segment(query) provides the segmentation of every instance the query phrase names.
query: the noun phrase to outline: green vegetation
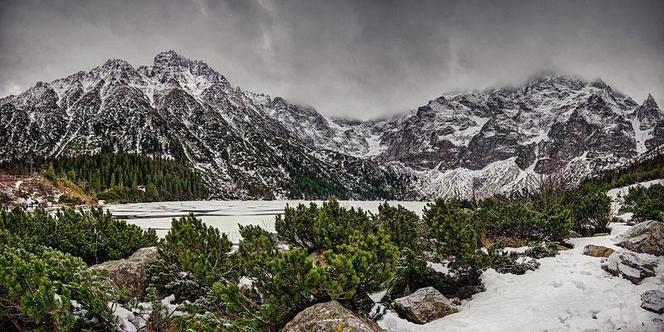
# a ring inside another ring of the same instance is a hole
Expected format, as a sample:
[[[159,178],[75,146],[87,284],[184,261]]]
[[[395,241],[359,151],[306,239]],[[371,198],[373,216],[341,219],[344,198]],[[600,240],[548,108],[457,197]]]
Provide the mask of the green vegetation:
[[[34,330],[47,331],[113,330],[114,320],[106,303],[112,299],[113,290],[96,271],[88,270],[82,259],[45,247],[31,247],[29,251],[14,243],[11,247],[4,243],[0,247],[0,330],[7,331],[17,330],[22,331]]]
[[[110,215],[98,209],[88,211],[68,209],[62,210],[50,215],[41,208],[32,213],[17,208],[13,210],[0,209],[0,330],[7,331],[15,330],[64,331],[97,330],[113,330],[115,321],[107,302],[120,300],[120,292],[103,278],[102,271],[88,269],[88,265],[111,259],[125,258],[139,248],[156,244],[156,236],[153,231],[144,232],[139,228],[122,221],[112,219]]]
[[[610,231],[607,226],[610,221],[610,206],[611,200],[606,194],[606,188],[589,184],[587,184],[579,188],[566,191],[561,203],[564,206],[569,209],[574,223],[573,229],[580,234],[584,236],[591,236],[597,233],[602,233]]]
[[[625,198],[625,205],[624,209],[628,212],[634,212],[633,220],[637,222],[642,222],[648,220],[655,220],[664,221],[664,185],[660,184],[654,184],[647,188],[643,186],[638,186],[630,188],[628,194]]]
[[[200,199],[208,196],[206,187],[199,175],[189,167],[173,161],[144,155],[121,153],[100,153],[96,155],[57,159],[47,164],[44,173],[46,178],[64,178],[74,182],[88,193],[97,195],[97,199],[118,202],[139,202]]]
[[[600,185],[608,189],[625,186],[637,183],[651,180],[664,178],[664,154],[659,154],[649,159],[638,162],[625,167],[604,171],[598,176],[589,179],[584,182],[584,184],[591,184]]]
[[[101,152],[93,155],[84,155],[47,160],[39,158],[20,160],[10,163],[0,164],[0,172],[18,175],[28,175],[34,172],[41,172],[45,178],[57,184],[61,182],[72,187],[79,187],[89,195],[94,195],[98,199],[113,202],[142,202],[203,199],[209,196],[207,188],[200,175],[194,170],[180,162],[142,154]],[[78,198],[74,203],[82,203],[86,200]]]
[[[173,219],[171,227],[164,240],[160,241],[158,248],[161,255],[161,261],[152,268],[150,272],[152,285],[161,295],[175,294],[178,299],[188,299],[192,301],[209,291],[211,286],[216,282],[225,278],[236,278],[230,256],[232,245],[226,234],[220,234],[218,229],[204,224],[198,219],[192,215],[178,219]]]
[[[291,197],[319,198],[320,197],[343,196],[344,192],[343,186],[339,182],[334,182],[330,179],[316,174],[312,174],[311,170],[295,169],[294,168],[292,176],[292,182],[289,189]]]
[[[227,238],[215,232],[192,216],[174,221],[172,229],[160,245],[164,262],[153,271],[153,283],[162,296],[178,294],[181,301],[190,300],[190,315],[175,319],[171,323],[178,326],[230,326],[239,330],[278,330],[301,310],[316,303],[335,300],[360,313],[368,314],[371,304],[368,295],[382,289],[388,289],[386,299],[409,294],[422,287],[433,286],[446,295],[465,298],[482,289],[480,278],[482,270],[491,266],[502,266],[502,272],[518,273],[529,266],[515,264],[516,258],[500,259],[499,254],[489,255],[481,251],[481,236],[505,234],[516,224],[526,223],[529,218],[487,227],[486,213],[511,215],[502,210],[518,215],[525,207],[506,206],[500,202],[485,203],[481,208],[469,202],[438,200],[426,206],[423,219],[400,206],[380,205],[378,214],[372,215],[360,209],[342,207],[335,199],[318,206],[314,204],[286,208],[285,213],[276,220],[276,236],[256,226],[240,226],[242,238],[236,251],[232,252]],[[564,210],[550,218],[539,211],[529,212],[542,223],[513,234],[535,240],[562,238],[572,226],[569,212]],[[426,261],[448,261],[449,273],[435,271]],[[553,227],[556,221],[562,221],[565,225]]]
[[[0,229],[19,239],[22,244],[32,246],[43,245],[80,258],[88,264],[94,264],[113,259],[125,258],[140,248],[155,245],[157,240],[154,230],[144,231],[137,226],[128,224],[124,221],[113,219],[110,213],[104,213],[103,209],[77,210],[69,208],[58,211],[54,214],[50,214],[41,208],[31,212],[16,208],[12,210],[0,209]]]

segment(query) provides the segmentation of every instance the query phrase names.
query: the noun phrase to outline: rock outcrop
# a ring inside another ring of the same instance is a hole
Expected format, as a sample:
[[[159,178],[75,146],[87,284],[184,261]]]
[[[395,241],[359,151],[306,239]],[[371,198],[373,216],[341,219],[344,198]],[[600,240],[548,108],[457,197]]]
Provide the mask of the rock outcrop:
[[[589,244],[590,245],[586,245],[583,249],[583,254],[588,256],[597,257],[608,257],[615,252],[614,251],[614,250],[610,248],[604,246],[600,246]]]
[[[138,250],[126,259],[114,260],[105,262],[92,266],[93,269],[99,269],[107,271],[107,278],[116,285],[125,288],[129,296],[140,299],[145,295],[146,277],[146,271],[148,266],[156,261],[159,257],[157,247],[146,247]]]
[[[652,311],[659,314],[664,314],[664,292],[657,290],[650,290],[643,293],[641,297],[642,302],[641,307],[647,310]]]
[[[412,294],[392,301],[392,308],[402,317],[412,322],[419,324],[423,324],[443,317],[458,312],[453,303],[438,291],[432,287],[428,287],[417,290]]]
[[[664,222],[652,220],[650,220],[638,224],[632,227],[623,235],[622,240],[617,245],[627,249],[641,253],[645,253],[660,256],[664,256]]]
[[[329,302],[316,304],[304,310],[296,315],[282,330],[282,332],[307,332],[311,331],[328,332],[374,332],[383,331],[376,323],[368,319],[361,317],[344,307],[338,301],[331,301]]]
[[[615,276],[621,276],[628,280],[634,284],[639,284],[643,279],[657,275],[656,274],[657,262],[650,257],[630,252],[615,252],[609,256],[607,260],[602,266],[603,269]]]

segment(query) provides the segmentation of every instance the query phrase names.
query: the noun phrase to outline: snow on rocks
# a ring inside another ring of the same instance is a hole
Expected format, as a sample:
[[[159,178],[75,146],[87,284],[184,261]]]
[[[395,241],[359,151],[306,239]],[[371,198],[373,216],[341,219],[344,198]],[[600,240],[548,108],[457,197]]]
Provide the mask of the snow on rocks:
[[[610,255],[605,263],[601,265],[604,270],[615,276],[621,276],[633,283],[638,285],[643,279],[655,276],[657,265],[656,261],[650,257],[630,252],[615,252]]]
[[[114,316],[116,317],[116,325],[118,330],[128,332],[136,332],[137,328],[133,321],[137,320],[136,319],[136,315],[131,311],[119,305],[114,305],[116,306],[112,306]]]
[[[344,307],[337,300],[324,303],[320,303],[307,308],[295,316],[290,322],[286,324],[282,330],[284,332],[306,332],[310,331],[333,332],[375,332],[382,331],[380,327],[374,322],[359,316]]]
[[[142,331],[145,327],[153,310],[151,302],[140,302],[133,307],[127,308],[117,303],[110,303],[108,304],[111,309],[116,320],[115,322],[118,331],[129,332]],[[162,313],[167,316],[178,316],[183,314],[183,312],[177,310],[180,305],[172,303],[175,301],[175,295],[172,294],[160,300]]]
[[[638,224],[629,229],[622,238],[623,240],[617,244],[617,245],[627,249],[641,253],[645,253],[660,256],[664,256],[664,222],[652,220],[649,220]]]
[[[657,290],[650,290],[645,292],[641,296],[642,302],[641,307],[647,310],[660,314],[664,314],[664,292]]]
[[[599,246],[591,244],[587,245],[583,248],[583,254],[588,256],[597,257],[608,257],[615,252],[614,251],[614,250],[610,248],[603,246]]]
[[[401,298],[395,299],[392,303],[392,307],[402,316],[412,322],[419,324],[423,324],[443,317],[458,312],[456,308],[449,299],[448,299],[433,287],[420,288],[412,294]]]

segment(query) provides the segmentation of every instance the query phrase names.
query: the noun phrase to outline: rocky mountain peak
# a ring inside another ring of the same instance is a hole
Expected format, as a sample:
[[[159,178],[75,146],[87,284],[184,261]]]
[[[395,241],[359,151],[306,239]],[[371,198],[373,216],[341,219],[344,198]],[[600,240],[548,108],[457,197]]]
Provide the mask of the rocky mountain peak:
[[[177,53],[173,50],[169,50],[162,52],[158,53],[154,58],[154,65],[162,67],[171,66],[171,67],[183,65],[190,61],[190,60],[183,57]]]
[[[642,104],[636,110],[636,118],[639,122],[639,128],[642,130],[648,130],[654,128],[658,132],[664,129],[664,123],[662,123],[662,128],[655,128],[659,123],[664,121],[664,113],[659,108],[655,100],[651,94],[649,94]]]
[[[194,90],[199,90],[207,88],[212,84],[219,84],[225,88],[230,88],[230,84],[223,75],[213,69],[206,63],[202,61],[189,59],[171,50],[157,54],[154,58],[154,65],[150,68],[142,69],[148,77],[156,77],[160,82],[165,83],[173,79],[179,82],[183,86],[187,86]]]
[[[646,99],[643,104],[643,107],[650,108],[659,108],[653,96],[649,93]]]
[[[120,59],[109,59],[100,67],[107,70],[134,70],[133,66],[124,60]]]
[[[566,75],[557,75],[548,73],[544,75],[531,78],[526,84],[526,90],[539,90],[564,89],[568,89],[577,90],[588,84],[577,77]]]

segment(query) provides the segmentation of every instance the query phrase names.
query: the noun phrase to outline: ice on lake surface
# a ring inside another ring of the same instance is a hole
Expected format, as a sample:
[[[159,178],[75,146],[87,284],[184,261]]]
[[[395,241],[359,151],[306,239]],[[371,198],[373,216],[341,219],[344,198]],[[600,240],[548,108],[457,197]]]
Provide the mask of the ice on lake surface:
[[[280,200],[282,201],[184,201],[122,204],[104,206],[117,218],[124,219],[143,228],[151,228],[155,229],[159,237],[164,237],[170,226],[172,218],[183,216],[193,213],[205,223],[217,228],[222,232],[227,233],[232,242],[237,243],[240,237],[238,224],[245,225],[251,224],[260,226],[270,232],[274,232],[275,218],[277,214],[282,214],[287,204],[293,207],[303,203],[308,204],[312,202],[320,205],[323,201]],[[377,214],[378,206],[385,201],[340,201],[342,206],[360,208]],[[423,207],[428,202],[396,201],[387,201],[391,205],[401,205],[406,208],[421,215]]]

